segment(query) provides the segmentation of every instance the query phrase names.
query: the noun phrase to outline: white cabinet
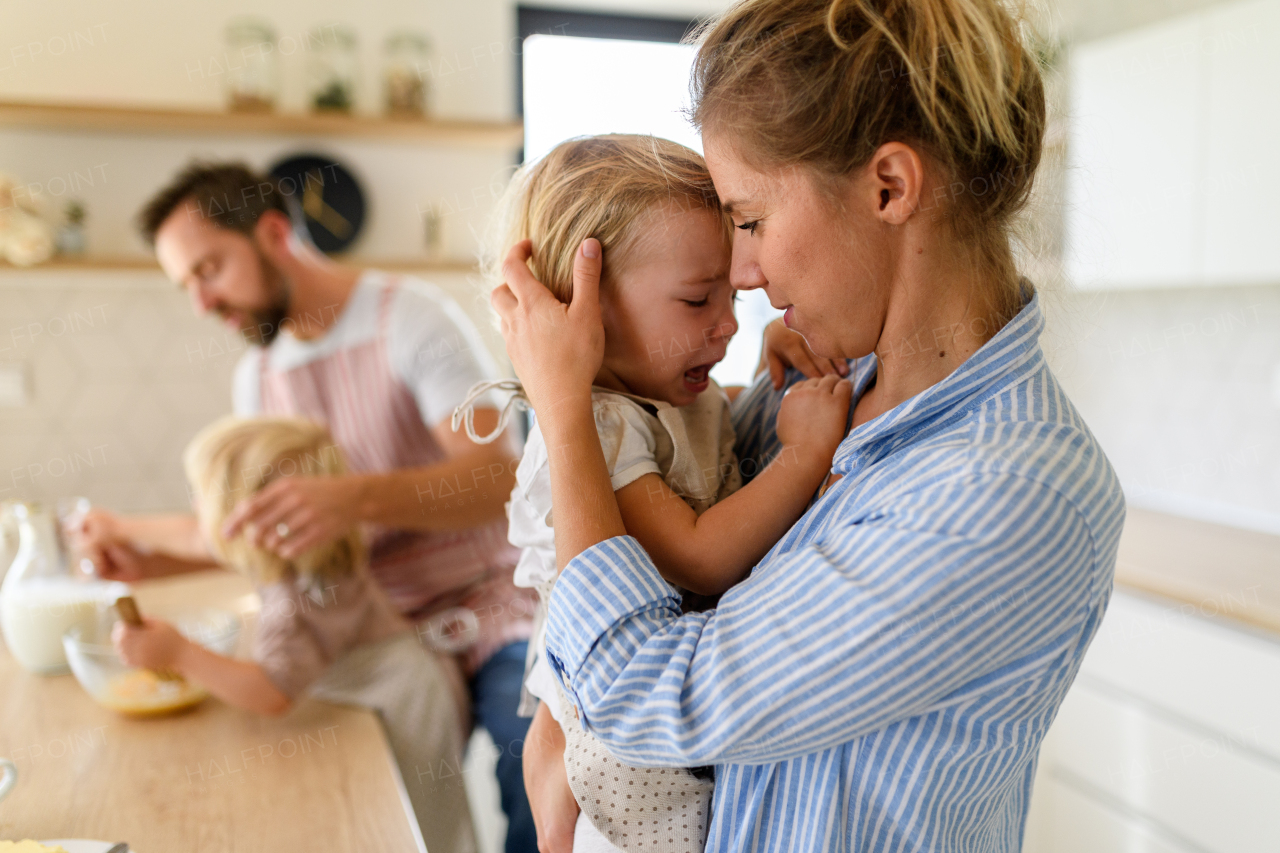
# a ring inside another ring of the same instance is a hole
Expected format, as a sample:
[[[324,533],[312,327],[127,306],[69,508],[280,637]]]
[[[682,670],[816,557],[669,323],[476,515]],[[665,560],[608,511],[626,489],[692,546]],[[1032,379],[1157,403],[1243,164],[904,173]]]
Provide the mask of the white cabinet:
[[[1119,592],[1044,743],[1025,848],[1030,853],[1275,853],[1280,841],[1280,642],[1182,614],[1179,610]]]
[[[1280,1],[1256,0],[1216,10],[1208,15],[1204,47],[1208,66],[1207,155],[1205,159],[1204,272],[1207,281],[1249,284],[1280,282],[1280,49]]]
[[[1092,289],[1280,282],[1280,135],[1280,0],[1250,0],[1205,11],[1074,48],[1070,60],[1071,114],[1066,209],[1068,278],[1078,287]]]
[[[1201,57],[1185,48],[1198,42],[1202,22],[1195,18],[1183,19],[1133,34],[1083,45],[1071,54],[1071,102],[1068,153],[1066,262],[1069,280],[1088,286],[1114,287],[1193,283],[1199,269],[1197,198],[1193,179],[1200,157],[1199,103],[1203,79]]]
[[[1198,853],[1164,836],[1161,830],[1103,802],[1052,776],[1038,780],[1035,795],[1037,804],[1046,810],[1047,827],[1051,832],[1038,839],[1028,839],[1025,853],[1113,853],[1118,850],[1127,853]]]

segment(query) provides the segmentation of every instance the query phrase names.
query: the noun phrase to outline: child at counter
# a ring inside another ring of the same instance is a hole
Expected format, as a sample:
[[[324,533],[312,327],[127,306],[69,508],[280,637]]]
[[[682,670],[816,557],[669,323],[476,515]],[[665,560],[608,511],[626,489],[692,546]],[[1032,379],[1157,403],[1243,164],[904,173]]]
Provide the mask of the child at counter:
[[[220,561],[252,579],[261,601],[250,662],[223,657],[187,640],[168,622],[145,617],[140,628],[118,623],[112,638],[122,659],[131,666],[175,670],[230,704],[265,715],[284,715],[304,692],[321,700],[367,708],[380,714],[426,845],[434,853],[475,851],[474,831],[460,772],[428,786],[421,781],[420,768],[438,768],[442,760],[458,768],[465,745],[465,730],[452,701],[438,701],[438,692],[465,689],[419,642],[410,625],[395,612],[365,570],[366,553],[356,528],[335,542],[316,547],[290,562],[252,544],[243,533],[227,541],[219,534],[232,506],[279,477],[293,475],[341,475],[346,469],[341,453],[326,429],[309,421],[281,418],[241,419],[228,416],[201,431],[185,450],[184,461],[202,531]]]

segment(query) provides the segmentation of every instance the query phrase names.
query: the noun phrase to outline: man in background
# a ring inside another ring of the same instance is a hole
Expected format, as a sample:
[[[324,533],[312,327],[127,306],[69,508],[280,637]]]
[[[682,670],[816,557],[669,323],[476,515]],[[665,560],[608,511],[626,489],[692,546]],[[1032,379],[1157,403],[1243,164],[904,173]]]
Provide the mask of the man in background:
[[[524,789],[520,754],[528,721],[516,715],[533,606],[529,593],[514,586],[512,576],[518,553],[507,542],[504,504],[512,487],[519,449],[512,435],[480,446],[450,428],[450,416],[473,384],[498,375],[474,327],[452,299],[417,279],[340,266],[322,254],[293,225],[288,198],[274,181],[236,164],[193,164],[153,198],[139,216],[141,228],[166,274],[189,293],[197,313],[214,313],[253,344],[235,368],[233,406],[238,415],[299,416],[326,424],[349,462],[349,476],[284,476],[237,506],[224,531],[228,537],[241,532],[287,560],[341,535],[354,520],[365,529],[370,548],[370,572],[398,609],[417,623],[424,642],[455,663],[466,681],[470,705],[459,710],[486,727],[500,751],[497,772],[508,829],[506,851],[536,851],[536,837]],[[192,514],[124,516],[97,509],[84,520],[79,542],[104,577],[131,580],[215,567]],[[475,410],[476,427],[483,435],[498,425],[498,409],[486,399]],[[444,766],[422,771],[437,777],[462,770]]]

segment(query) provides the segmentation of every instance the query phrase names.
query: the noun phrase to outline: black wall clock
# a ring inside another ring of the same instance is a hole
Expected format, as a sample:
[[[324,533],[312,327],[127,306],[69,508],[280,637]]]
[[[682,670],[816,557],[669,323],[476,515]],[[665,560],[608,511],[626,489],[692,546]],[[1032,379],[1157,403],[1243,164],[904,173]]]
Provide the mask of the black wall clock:
[[[270,175],[276,180],[281,191],[295,201],[294,214],[303,216],[303,224],[315,245],[326,254],[340,253],[350,247],[357,238],[364,223],[366,208],[365,196],[357,180],[350,171],[332,158],[313,154],[303,154],[286,158],[270,168]]]

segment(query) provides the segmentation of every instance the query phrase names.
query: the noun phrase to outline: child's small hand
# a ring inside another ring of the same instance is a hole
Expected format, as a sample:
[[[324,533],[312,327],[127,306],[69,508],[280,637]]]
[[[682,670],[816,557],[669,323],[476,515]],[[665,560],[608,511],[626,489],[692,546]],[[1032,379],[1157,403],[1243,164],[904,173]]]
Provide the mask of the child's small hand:
[[[761,358],[756,374],[768,367],[775,391],[781,389],[786,369],[792,366],[808,378],[819,378],[826,375],[847,376],[849,368],[845,360],[824,358],[814,354],[803,337],[797,332],[788,329],[782,320],[778,319],[768,324],[764,329]]]
[[[112,638],[116,651],[127,665],[149,669],[173,668],[181,650],[188,641],[169,623],[143,615],[143,626],[131,626],[121,622],[117,623],[112,632]]]
[[[792,385],[785,394],[777,419],[777,436],[785,447],[793,448],[808,457],[823,461],[824,466],[828,467],[837,447],[846,435],[846,426],[853,388],[850,382],[834,375],[828,375],[818,379],[807,379]]]

